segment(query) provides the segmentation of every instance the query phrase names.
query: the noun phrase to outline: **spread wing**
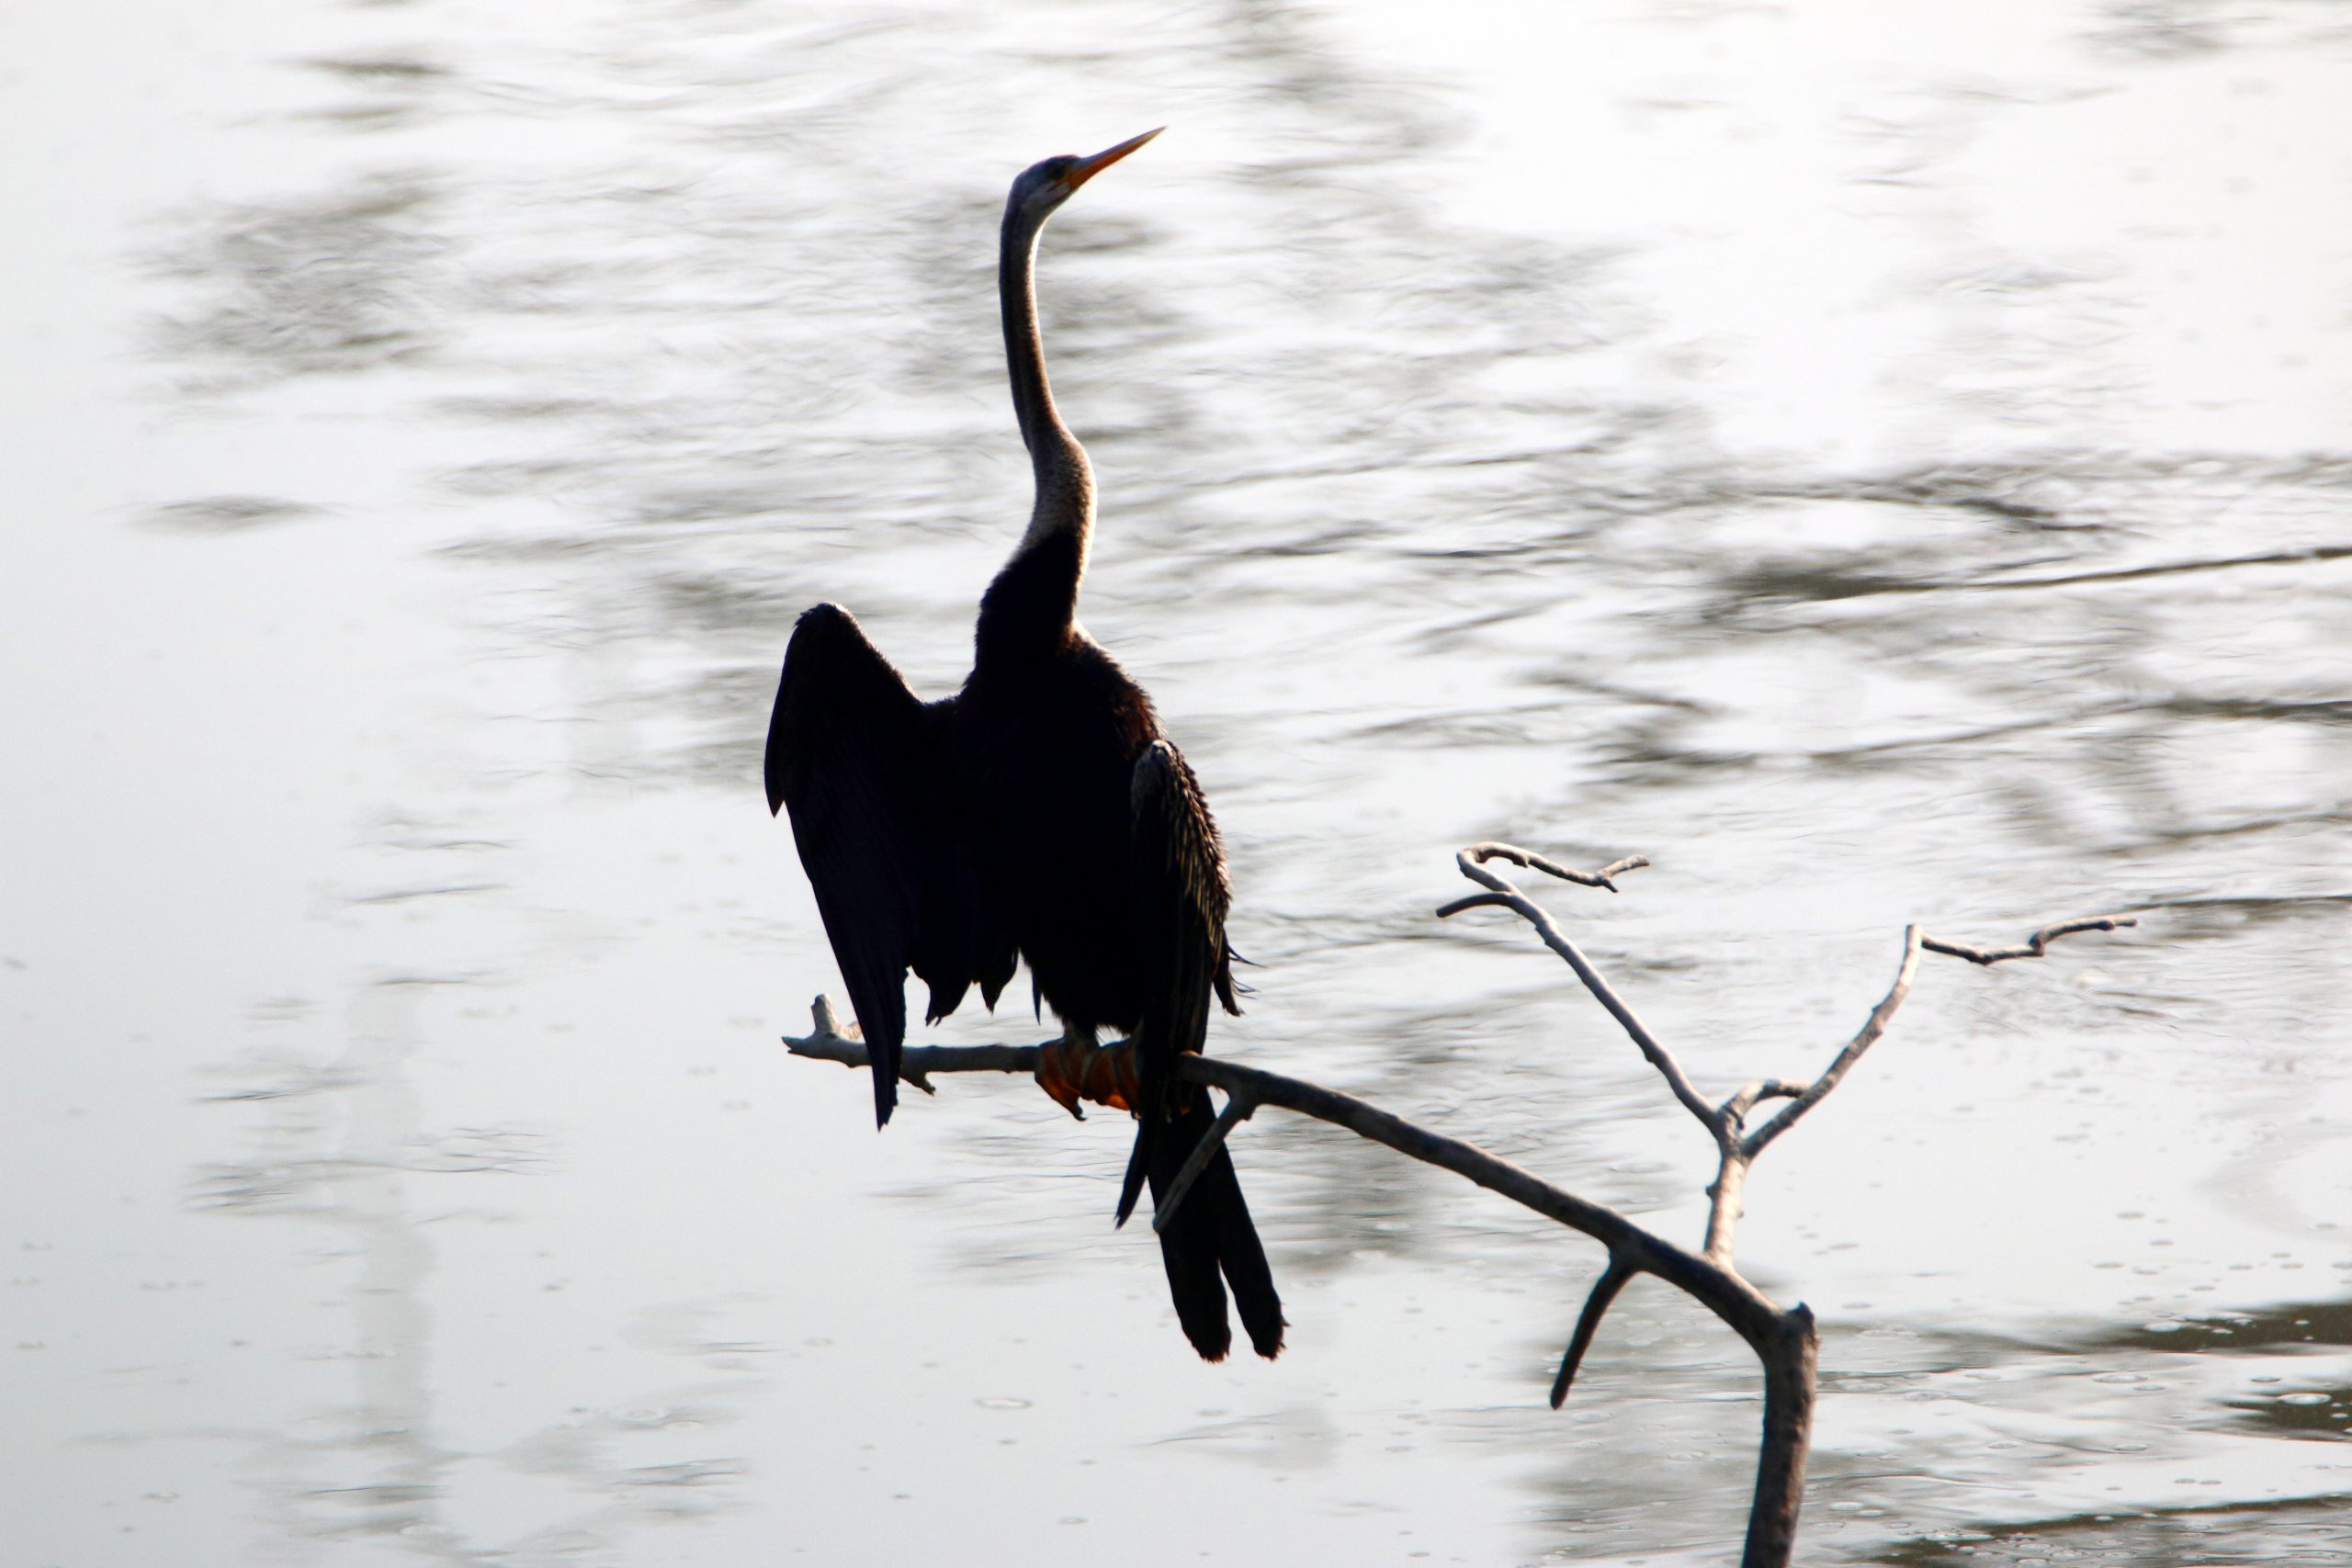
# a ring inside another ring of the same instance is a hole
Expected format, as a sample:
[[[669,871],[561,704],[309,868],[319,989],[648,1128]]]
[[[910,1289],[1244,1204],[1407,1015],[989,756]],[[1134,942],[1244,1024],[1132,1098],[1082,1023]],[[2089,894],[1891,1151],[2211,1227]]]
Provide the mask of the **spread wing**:
[[[1014,967],[1012,940],[987,906],[963,832],[954,784],[954,699],[924,705],[843,609],[828,603],[803,614],[786,651],[766,745],[765,781],[771,812],[788,807],[797,844],[872,1059],[877,1125],[887,1122],[893,1110],[905,1024],[904,976],[911,966],[931,987],[928,1018],[945,1016],[976,981],[990,1007]]]

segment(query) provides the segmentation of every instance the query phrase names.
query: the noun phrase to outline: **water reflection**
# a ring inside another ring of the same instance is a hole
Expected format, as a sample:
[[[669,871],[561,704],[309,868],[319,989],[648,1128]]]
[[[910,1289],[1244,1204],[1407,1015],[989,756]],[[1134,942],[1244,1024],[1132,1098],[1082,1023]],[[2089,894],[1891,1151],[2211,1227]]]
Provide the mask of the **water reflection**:
[[[163,359],[187,367],[189,394],[221,394],[288,378],[357,374],[413,362],[433,352],[438,337],[430,289],[449,246],[435,226],[440,193],[432,175],[413,172],[374,175],[291,201],[204,211],[176,224],[171,243],[152,256],[153,269],[193,296],[154,324]]]
[[[160,527],[200,533],[230,533],[303,519],[319,514],[320,508],[276,497],[249,495],[217,495],[168,503],[151,512],[146,521]]]
[[[636,953],[687,1019],[675,929],[819,965],[808,922],[713,911],[783,908],[771,876],[699,864],[690,894],[643,863],[756,829],[750,780],[783,629],[797,608],[835,597],[854,608],[927,692],[965,666],[973,599],[1012,536],[1025,474],[1003,405],[991,276],[997,193],[1012,165],[1064,142],[1098,144],[1182,106],[1148,180],[1091,192],[1057,227],[1044,261],[1056,386],[1093,450],[1106,499],[1086,614],[1153,688],[1218,802],[1236,852],[1238,942],[1266,966],[1229,1046],[1342,1082],[1666,1224],[1689,1208],[1702,1151],[1608,1031],[1512,931],[1429,922],[1453,842],[1516,836],[1572,857],[1650,852],[1659,869],[1617,900],[1566,902],[1613,973],[1711,1081],[1815,1061],[1882,984],[1887,940],[1924,917],[1956,936],[2093,908],[2152,917],[2095,956],[1996,977],[1937,974],[1883,1064],[1890,1096],[1856,1097],[1758,1199],[1758,1276],[1820,1294],[1833,1337],[1817,1516],[1822,1540],[1936,1562],[1969,1542],[2182,1553],[2219,1530],[2248,1554],[2291,1562],[2325,1527],[2329,1485],[2307,1461],[2276,1506],[2256,1495],[2273,1451],[2330,1434],[2340,1378],[2246,1386],[2180,1368],[2176,1337],[2221,1336],[2286,1359],[2341,1306],[2288,1295],[2346,1191],[2303,1107],[2344,1111],[2339,964],[2346,902],[2346,457],[2242,455],[2109,432],[2143,389],[2118,348],[2161,304],[2162,236],[2120,234],[2088,261],[2036,231],[1994,242],[1961,165],[1998,130],[2071,154],[2069,107],[2152,90],[2147,73],[2278,46],[2301,12],[2086,6],[2066,42],[1958,88],[1871,80],[1843,113],[1848,195],[1905,251],[1871,286],[1906,295],[1931,320],[1881,365],[1873,396],[1929,434],[1850,469],[1740,434],[1752,398],[1732,369],[1743,329],[1687,317],[1672,229],[1631,204],[1578,233],[1482,226],[1457,212],[1489,105],[1339,23],[1261,3],[1178,14],[1108,3],[1012,11],[934,7],[847,22],[820,9],[683,5],[467,24],[429,51],[328,38],[290,55],[323,96],[273,134],[349,156],[275,193],[180,210],[151,251],[159,299],[148,348],[208,418],[264,411],[304,387],[364,398],[387,419],[427,422],[430,454],[404,476],[435,520],[435,608],[481,641],[458,657],[531,667],[521,711],[466,709],[444,694],[395,792],[459,795],[496,871],[440,858],[367,892],[321,895],[321,919],[418,942],[438,978],[361,991],[350,1044],[326,1066],[253,1068],[231,1089],[258,1116],[253,1148],[198,1175],[197,1202],[323,1226],[357,1280],[330,1357],[350,1382],[262,1450],[273,1533],[300,1540],[390,1537],[426,1555],[605,1550],[643,1522],[747,1506],[782,1483],[704,1433],[755,1406],[768,1369],[808,1348],[760,1292],[676,1299],[636,1280],[582,1281],[597,1323],[639,1351],[695,1363],[684,1384],[574,1404],[585,1371],[547,1371],[496,1440],[461,1438],[433,1370],[475,1284],[536,1323],[551,1280],[528,1247],[451,1278],[441,1220],[498,1218],[450,1183],[577,1183],[550,1135],[509,1127],[428,1131],[453,1073],[419,1019],[443,996],[490,987],[481,950],[508,943],[558,993],[589,987],[573,945]],[[1462,1348],[1441,1389],[1377,1388],[1351,1406],[1296,1392],[1169,1428],[1156,1440],[1285,1477],[1320,1470],[1397,1478],[1429,1454],[1504,1455],[1528,1514],[1513,1549],[1570,1557],[1718,1547],[1738,1524],[1751,1371],[1709,1323],[1636,1292],[1615,1318],[1576,1406],[1553,1416],[1536,1398],[1593,1259],[1424,1174],[1311,1127],[1254,1125],[1242,1138],[1261,1222],[1286,1275],[1333,1315],[1450,1275],[1487,1314],[1427,1325]],[[1106,1206],[1094,1179],[1115,1132],[1002,1096],[944,1112],[948,1146],[836,1180],[891,1196],[944,1234],[933,1292],[1072,1276],[1102,1253],[1050,1217]],[[1986,1213],[2046,1213],[2071,1183],[2146,1185],[2176,1210],[2184,1244],[2159,1257],[2069,1190],[2042,1252],[1976,1236]],[[147,513],[171,531],[265,539],[313,509],[219,487]],[[1681,62],[1617,90],[1641,99],[1633,125],[1764,115],[1680,80]],[[2065,1505],[2081,1472],[2113,1473],[2132,1520],[2071,1514],[1995,1536],[1968,1522]],[[616,802],[678,794],[695,826],[565,838]],[[1909,1240],[1951,1173],[1907,1137],[1966,1152],[1948,1255]],[[1634,8],[1703,46],[1741,36],[1741,7]],[[2214,1460],[2222,1500],[2175,1508],[2158,1463]],[[2142,1307],[2164,1331],[2037,1337],[2034,1325]],[[2246,1216],[2281,1227],[2297,1255],[2256,1280]],[[631,892],[626,917],[565,880],[580,874]],[[795,1106],[759,1107],[773,1138],[808,1137]],[[2096,1154],[2029,1180],[2017,1152]],[[826,1315],[854,1315],[868,1285],[845,1271]],[[1148,33],[1148,58],[1070,47]],[[564,730],[563,745],[503,739],[517,720]],[[2309,346],[2340,390],[2342,334]],[[2222,1280],[2228,1315],[2177,1315]]]
[[[2318,1565],[2340,1559],[2347,1544],[2343,1512],[2352,1502],[2352,1493],[2277,1502],[2183,1506],[2124,1514],[2089,1513],[2056,1519],[1951,1531],[1939,1540],[1908,1544],[1881,1560],[1909,1568],[1958,1568],[1959,1564],[2033,1563],[2072,1559],[2116,1561],[2180,1568],[2219,1561],[2245,1561],[2290,1565]]]
[[[356,1274],[333,1293],[337,1340],[298,1352],[298,1359],[341,1371],[350,1386],[302,1380],[324,1403],[297,1415],[288,1431],[262,1439],[245,1468],[262,1478],[267,1533],[288,1541],[391,1540],[418,1557],[454,1562],[607,1550],[645,1524],[701,1517],[736,1505],[741,1459],[709,1453],[709,1433],[730,1421],[760,1348],[712,1337],[741,1303],[678,1303],[643,1315],[628,1338],[657,1357],[687,1357],[731,1377],[651,1388],[609,1409],[573,1407],[491,1450],[469,1450],[439,1416],[447,1373],[435,1371],[443,1312],[467,1316],[480,1288],[469,1279],[433,1288],[442,1260],[431,1237],[451,1224],[504,1226],[514,1218],[478,1189],[482,1179],[526,1174],[549,1156],[546,1135],[520,1127],[427,1131],[413,1066],[426,1042],[421,1017],[432,999],[464,982],[401,976],[367,986],[353,998],[346,1051],[328,1064],[254,1063],[236,1074],[237,1086],[209,1098],[265,1108],[247,1159],[199,1171],[189,1200],[197,1210],[323,1226],[334,1239],[304,1262]],[[563,1496],[540,1521],[508,1517],[488,1539],[463,1521],[497,1473],[557,1482]]]
[[[300,1427],[327,1427],[325,1435],[278,1437],[266,1445],[272,1533],[297,1540],[382,1536],[453,1547],[438,1517],[443,1476],[456,1457],[435,1442],[429,1360],[433,1327],[421,1290],[434,1265],[433,1250],[409,1214],[402,1170],[498,1169],[511,1156],[469,1151],[453,1161],[419,1145],[421,1108],[402,1064],[418,1043],[416,1011],[427,982],[395,981],[366,990],[353,1004],[352,1042],[341,1057],[316,1071],[290,1063],[220,1098],[260,1102],[269,1110],[253,1160],[200,1172],[190,1201],[201,1209],[307,1221],[338,1237],[326,1256],[357,1260],[359,1277],[347,1296],[352,1337],[343,1346],[309,1354],[348,1364],[353,1385],[348,1403],[332,1415],[312,1416]]]

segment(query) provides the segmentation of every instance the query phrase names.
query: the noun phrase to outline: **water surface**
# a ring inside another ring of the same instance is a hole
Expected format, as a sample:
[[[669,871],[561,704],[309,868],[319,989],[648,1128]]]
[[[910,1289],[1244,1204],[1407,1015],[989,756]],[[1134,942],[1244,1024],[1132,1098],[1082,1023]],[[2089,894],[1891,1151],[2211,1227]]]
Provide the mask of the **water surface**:
[[[993,319],[993,225],[1009,176],[1033,158],[1175,126],[1056,220],[1042,271],[1055,381],[1105,497],[1085,620],[1148,684],[1217,804],[1258,994],[1216,1048],[1368,1094],[1695,1239],[1705,1143],[1558,965],[1498,915],[1434,923],[1460,842],[1507,836],[1571,860],[1652,857],[1622,895],[1545,893],[1706,1087],[1815,1070],[1885,987],[1906,920],[1972,941],[2099,908],[2138,911],[2140,930],[1987,974],[1939,961],[1865,1067],[1758,1169],[1740,1256],[1759,1283],[1821,1314],[1825,1388],[1806,1538],[1824,1561],[2333,1561],[2350,1550],[2352,1066],[2344,1037],[2352,515],[2352,170],[2343,154],[2352,34],[2325,5],[1924,7],[1349,7],[591,6],[537,17],[440,0],[343,8],[273,3],[116,18],[32,11],[0,20],[21,242],[5,260],[17,657],[0,672],[12,820],[0,964],[15,1067],[6,1145],[10,1516],[28,1562],[668,1562],[1724,1561],[1738,1538],[1757,1407],[1753,1367],[1728,1334],[1648,1283],[1627,1293],[1566,1411],[1544,1408],[1551,1365],[1599,1259],[1589,1245],[1323,1129],[1261,1119],[1239,1153],[1295,1325],[1282,1363],[1203,1368],[1173,1330],[1148,1237],[1107,1228],[1125,1134],[1009,1083],[952,1082],[874,1137],[859,1077],[786,1059],[775,1043],[836,979],[786,833],[759,809],[756,745],[791,615],[837,598],[929,693],[961,679],[972,605],[1026,508]],[[942,1039],[1034,1038],[1018,1010],[951,1020]]]

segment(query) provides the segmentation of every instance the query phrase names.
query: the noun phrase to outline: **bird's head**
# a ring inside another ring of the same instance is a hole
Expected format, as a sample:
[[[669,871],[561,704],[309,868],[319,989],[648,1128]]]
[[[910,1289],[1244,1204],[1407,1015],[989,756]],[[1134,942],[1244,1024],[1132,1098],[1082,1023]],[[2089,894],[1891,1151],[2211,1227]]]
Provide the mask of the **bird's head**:
[[[1100,171],[1133,152],[1161,132],[1162,127],[1136,137],[1091,156],[1058,155],[1043,160],[1023,171],[1013,182],[1007,210],[1032,229],[1042,223],[1083,184]]]

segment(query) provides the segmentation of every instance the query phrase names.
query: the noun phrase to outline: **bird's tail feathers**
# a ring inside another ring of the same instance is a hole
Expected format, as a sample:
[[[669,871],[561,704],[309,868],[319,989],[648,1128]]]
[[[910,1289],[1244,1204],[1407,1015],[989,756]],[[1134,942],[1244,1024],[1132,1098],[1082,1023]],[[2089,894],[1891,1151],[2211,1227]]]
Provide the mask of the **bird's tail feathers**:
[[[897,1043],[876,1039],[869,1043],[869,1064],[872,1076],[877,1130],[887,1125],[896,1106],[900,1049]]]
[[[1221,1360],[1231,1346],[1227,1291],[1258,1354],[1272,1359],[1283,1349],[1284,1321],[1265,1254],[1251,1220],[1229,1152],[1220,1145],[1204,1167],[1189,1195],[1159,1235],[1164,1268],[1182,1330],[1204,1360]],[[1163,1197],[1214,1121],[1206,1092],[1193,1087],[1142,1156],[1155,1199]]]
[[[1138,1113],[1136,1135],[1125,1173],[1114,1221],[1114,1228],[1123,1227],[1134,1212],[1149,1169],[1150,1154],[1159,1116]]]

